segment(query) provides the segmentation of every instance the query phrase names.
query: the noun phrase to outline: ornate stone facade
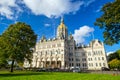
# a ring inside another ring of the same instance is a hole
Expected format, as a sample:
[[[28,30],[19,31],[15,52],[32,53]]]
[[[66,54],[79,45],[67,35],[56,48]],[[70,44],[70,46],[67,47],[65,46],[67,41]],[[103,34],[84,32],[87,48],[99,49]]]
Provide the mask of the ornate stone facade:
[[[42,68],[67,68],[78,67],[82,69],[91,70],[100,70],[102,66],[103,67],[108,67],[105,51],[104,46],[104,44],[96,39],[96,40],[91,41],[89,45],[87,46],[83,45],[77,46],[76,45],[75,41],[71,33],[68,37],[68,33],[67,28],[65,25],[63,19],[62,19],[60,24],[57,29],[57,34],[56,38],[52,39],[48,39],[48,40],[43,36],[40,41],[36,44],[35,51],[33,54],[32,64],[31,67]],[[24,63],[24,67],[30,67],[30,65],[26,60]]]

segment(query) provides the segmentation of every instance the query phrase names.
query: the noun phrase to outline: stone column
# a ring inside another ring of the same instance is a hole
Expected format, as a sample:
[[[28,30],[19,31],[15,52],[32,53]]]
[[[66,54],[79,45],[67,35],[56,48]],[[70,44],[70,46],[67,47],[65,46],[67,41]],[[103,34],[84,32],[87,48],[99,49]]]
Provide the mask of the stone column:
[[[39,61],[39,67],[41,67],[41,61]]]
[[[57,68],[57,59],[55,62],[55,68]]]
[[[45,62],[43,60],[43,69],[45,66]]]
[[[51,61],[50,59],[49,67],[51,68]]]
[[[44,62],[42,60],[41,62],[42,67],[41,65],[42,69],[44,66]]]
[[[45,69],[46,67],[46,60],[45,62]]]
[[[65,68],[65,64],[64,61],[61,61],[61,68],[64,69]]]

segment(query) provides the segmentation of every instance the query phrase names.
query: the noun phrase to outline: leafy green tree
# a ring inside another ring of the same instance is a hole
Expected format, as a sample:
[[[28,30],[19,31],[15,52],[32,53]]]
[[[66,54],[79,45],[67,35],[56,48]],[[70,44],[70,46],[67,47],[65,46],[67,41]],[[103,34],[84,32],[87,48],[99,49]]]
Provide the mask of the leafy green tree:
[[[114,59],[108,63],[111,69],[120,69],[120,60],[116,59]]]
[[[116,59],[120,60],[120,50],[117,50],[117,51],[108,55],[109,60],[108,58],[108,60],[109,62],[114,59]]]
[[[118,58],[120,61],[120,50],[117,50],[116,53],[118,54],[119,58]]]
[[[0,50],[1,50],[0,54],[2,58],[3,56],[3,58],[12,62],[11,65],[11,72],[13,72],[13,70],[14,62],[21,63],[23,63],[25,60],[26,59],[30,62],[31,62],[32,56],[33,51],[36,43],[36,39],[37,37],[34,32],[31,28],[30,25],[24,24],[26,23],[19,22],[18,23],[10,25],[6,31],[1,35],[0,39],[0,43],[2,42],[2,44],[0,44]]]
[[[6,52],[4,55],[3,48],[5,48],[3,44],[5,44],[1,41],[3,41],[1,35],[0,37],[0,66],[1,68],[5,68],[7,65],[7,59],[4,57],[7,57]]]
[[[116,69],[114,68],[120,69],[120,50],[117,50],[117,51],[108,55],[108,62],[110,63],[108,63],[111,69]]]
[[[108,55],[108,59],[109,57],[108,61],[110,61],[114,59],[118,59],[119,57],[119,55],[115,52],[116,53],[112,53]]]
[[[113,2],[111,2],[104,5],[101,10],[103,13],[103,15],[99,18],[96,19],[95,25],[101,27],[99,28],[104,29],[103,35],[105,40],[103,41],[108,45],[112,45],[116,43],[119,43],[120,39],[120,0],[116,0]]]
[[[1,58],[0,61],[0,68],[7,68],[8,66],[8,62],[4,59]]]

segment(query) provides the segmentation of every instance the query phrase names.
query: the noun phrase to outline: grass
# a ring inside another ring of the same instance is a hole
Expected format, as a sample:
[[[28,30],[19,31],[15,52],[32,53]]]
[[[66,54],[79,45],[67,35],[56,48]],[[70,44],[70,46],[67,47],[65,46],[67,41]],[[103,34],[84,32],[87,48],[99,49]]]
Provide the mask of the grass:
[[[20,72],[16,71],[12,73],[11,73],[7,71],[0,71],[0,80],[120,80],[120,75],[105,74],[98,74],[84,73],[72,73],[58,72],[34,72],[26,71],[28,72],[22,71],[18,71]]]

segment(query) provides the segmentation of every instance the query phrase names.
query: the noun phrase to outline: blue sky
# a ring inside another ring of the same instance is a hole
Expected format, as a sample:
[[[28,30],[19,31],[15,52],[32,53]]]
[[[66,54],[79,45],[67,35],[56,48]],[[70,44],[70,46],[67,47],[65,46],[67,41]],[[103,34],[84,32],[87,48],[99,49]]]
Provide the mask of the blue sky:
[[[40,39],[42,35],[44,35],[48,38],[52,38],[55,37],[57,27],[60,23],[61,16],[65,17],[64,18],[65,25],[67,26],[69,35],[71,32],[78,43],[88,44],[93,38],[95,39],[99,39],[100,41],[104,41],[102,33],[104,31],[98,28],[100,27],[94,26],[95,19],[101,17],[102,13],[100,10],[103,5],[109,2],[113,2],[115,0],[0,0],[0,34],[2,34],[7,28],[10,24],[13,24],[19,21],[22,22],[24,22],[30,25],[31,25],[32,28],[38,36],[38,40]],[[114,44],[113,46],[109,46],[105,45],[106,52],[113,52],[119,49],[119,47],[120,43],[118,44]]]

